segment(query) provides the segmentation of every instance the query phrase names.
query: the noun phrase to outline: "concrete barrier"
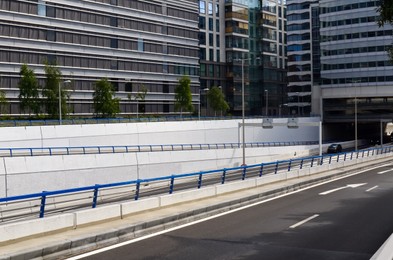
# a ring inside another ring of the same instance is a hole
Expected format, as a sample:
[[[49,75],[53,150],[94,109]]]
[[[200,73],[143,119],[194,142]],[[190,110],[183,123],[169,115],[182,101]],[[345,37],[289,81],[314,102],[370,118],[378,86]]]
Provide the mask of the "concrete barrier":
[[[38,219],[15,223],[4,225],[0,225],[0,243],[11,242],[14,240],[21,238],[24,238],[36,235],[41,235],[46,233],[68,229],[72,229],[74,225],[74,214],[66,214]]]
[[[217,185],[216,188],[216,194],[218,195],[234,191],[235,190],[240,190],[244,189],[253,188],[257,186],[256,181],[256,179],[245,179],[245,180],[237,182],[226,183],[222,185]]]
[[[173,194],[160,196],[160,206],[162,207],[179,203],[201,199],[214,196],[216,195],[216,187],[203,187],[205,188],[174,193]]]
[[[134,213],[152,209],[160,207],[160,198],[158,197],[153,197],[155,198],[151,198],[143,199],[135,201],[123,203],[121,205],[121,216],[122,218],[126,216]]]
[[[91,223],[104,221],[112,219],[120,219],[121,217],[121,210],[120,204],[116,204],[118,205],[111,205],[105,206],[98,208],[90,209],[79,211],[74,213],[75,215],[75,226],[77,227],[82,225],[91,224]]]
[[[370,260],[389,260],[393,259],[393,233],[384,243],[379,249],[372,257]]]

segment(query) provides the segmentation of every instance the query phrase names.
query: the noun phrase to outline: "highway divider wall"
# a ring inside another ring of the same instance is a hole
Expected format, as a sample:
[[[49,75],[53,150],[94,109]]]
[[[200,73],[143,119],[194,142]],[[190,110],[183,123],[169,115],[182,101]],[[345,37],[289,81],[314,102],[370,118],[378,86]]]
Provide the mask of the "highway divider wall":
[[[29,237],[42,235],[61,231],[59,230],[74,229],[83,226],[111,220],[124,218],[128,215],[144,211],[191,201],[219,195],[240,190],[249,189],[276,182],[286,181],[287,180],[329,171],[333,174],[337,174],[333,169],[339,169],[339,172],[343,172],[343,167],[348,167],[370,162],[375,163],[391,158],[393,154],[382,154],[371,157],[355,159],[351,161],[346,161],[343,163],[337,163],[326,165],[321,165],[310,168],[264,176],[263,177],[234,182],[197,189],[174,193],[170,195],[164,195],[152,198],[141,199],[137,201],[127,202],[114,205],[103,206],[98,208],[82,210],[74,213],[69,213],[57,216],[52,216],[38,219],[3,225],[0,225],[0,244],[12,243],[17,240]]]

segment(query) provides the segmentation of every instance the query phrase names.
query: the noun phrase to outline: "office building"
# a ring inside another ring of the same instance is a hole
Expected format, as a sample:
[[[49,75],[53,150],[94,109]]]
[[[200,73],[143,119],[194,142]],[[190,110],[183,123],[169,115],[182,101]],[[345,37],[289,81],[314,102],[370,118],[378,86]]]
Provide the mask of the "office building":
[[[348,138],[354,137],[354,128],[358,130],[358,138],[366,138],[380,134],[380,122],[386,119],[392,120],[393,112],[393,67],[386,52],[392,43],[392,26],[388,25],[379,28],[377,24],[378,14],[376,10],[377,1],[367,1],[363,0],[355,1],[345,0],[341,1],[319,0],[320,9],[321,87],[323,102],[323,118],[325,123],[337,128],[342,132],[347,133]]]
[[[193,103],[196,109],[199,103],[199,81],[198,2],[194,0],[98,0],[94,1],[54,0],[49,1],[41,0],[30,1],[14,0],[0,0],[0,72],[1,78],[0,87],[6,94],[9,104],[9,114],[13,115],[28,114],[19,109],[18,95],[19,72],[21,65],[25,63],[35,71],[41,85],[44,85],[44,62],[56,63],[63,75],[63,80],[70,80],[71,84],[66,86],[70,95],[68,102],[72,116],[90,116],[94,113],[92,101],[92,94],[94,90],[94,82],[103,78],[108,78],[115,88],[115,96],[120,98],[120,109],[123,116],[133,115],[138,111],[151,115],[162,114],[177,114],[174,109],[174,90],[181,75],[189,75],[191,79],[191,88],[193,96]],[[148,91],[144,102],[139,102],[139,110],[135,97],[143,85]]]

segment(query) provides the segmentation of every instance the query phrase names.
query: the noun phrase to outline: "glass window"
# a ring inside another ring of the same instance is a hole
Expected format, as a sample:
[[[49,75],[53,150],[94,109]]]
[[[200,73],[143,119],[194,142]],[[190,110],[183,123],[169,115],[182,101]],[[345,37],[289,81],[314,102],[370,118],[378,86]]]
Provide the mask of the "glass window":
[[[210,3],[209,1],[208,6],[208,13],[209,15],[213,15],[213,3]]]
[[[38,15],[41,16],[46,16],[46,5],[44,1],[42,0],[38,0]]]
[[[144,50],[144,43],[143,39],[139,38],[138,41],[138,51],[139,51],[143,52]]]
[[[201,0],[199,2],[199,13],[201,14],[205,14],[206,12],[206,5],[205,1]]]

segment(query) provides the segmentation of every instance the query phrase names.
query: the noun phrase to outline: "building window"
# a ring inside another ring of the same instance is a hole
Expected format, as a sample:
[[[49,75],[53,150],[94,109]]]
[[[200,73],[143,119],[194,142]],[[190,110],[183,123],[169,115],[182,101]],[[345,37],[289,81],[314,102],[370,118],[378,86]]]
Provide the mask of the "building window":
[[[118,39],[111,39],[110,44],[111,44],[111,48],[118,48]]]
[[[144,43],[143,39],[139,38],[138,41],[138,51],[139,51],[143,52],[144,50]]]
[[[212,31],[213,31],[213,18],[209,18],[209,30]]]
[[[208,13],[209,15],[213,15],[213,3],[210,3],[209,1],[208,6]]]
[[[46,16],[46,5],[44,1],[43,0],[39,0],[38,3],[38,15],[41,16]]]
[[[206,5],[205,1],[201,1],[203,0],[199,1],[199,13],[201,14],[205,14],[206,12]]]

